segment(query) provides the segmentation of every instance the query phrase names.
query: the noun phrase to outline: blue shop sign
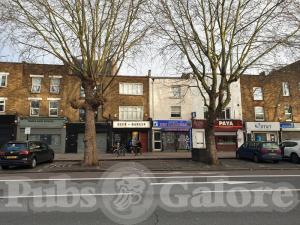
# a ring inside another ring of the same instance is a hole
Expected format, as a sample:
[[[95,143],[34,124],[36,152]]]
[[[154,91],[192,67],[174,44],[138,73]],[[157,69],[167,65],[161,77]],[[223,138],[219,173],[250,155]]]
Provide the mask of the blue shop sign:
[[[290,122],[281,122],[280,124],[280,128],[284,128],[282,129],[287,128],[294,128],[294,123]]]
[[[168,131],[189,131],[191,128],[191,120],[156,120],[154,121],[153,122],[153,127],[160,128],[163,130]]]

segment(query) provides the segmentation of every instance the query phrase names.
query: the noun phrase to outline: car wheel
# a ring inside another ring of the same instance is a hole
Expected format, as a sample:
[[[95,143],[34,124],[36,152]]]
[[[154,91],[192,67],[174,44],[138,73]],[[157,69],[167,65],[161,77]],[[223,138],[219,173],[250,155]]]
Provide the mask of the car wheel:
[[[37,164],[36,158],[33,158],[31,162],[31,163],[30,167],[33,168],[35,168]]]
[[[278,160],[274,160],[273,163],[275,164],[279,162]]]
[[[297,154],[296,153],[292,153],[291,158],[291,162],[295,163],[299,163],[299,158]]]
[[[260,161],[257,155],[254,155],[253,160],[254,162],[259,163]]]
[[[4,165],[0,167],[3,169],[1,170],[5,170],[9,169],[9,166]]]
[[[52,163],[54,160],[54,154],[52,154],[50,160],[47,162]]]

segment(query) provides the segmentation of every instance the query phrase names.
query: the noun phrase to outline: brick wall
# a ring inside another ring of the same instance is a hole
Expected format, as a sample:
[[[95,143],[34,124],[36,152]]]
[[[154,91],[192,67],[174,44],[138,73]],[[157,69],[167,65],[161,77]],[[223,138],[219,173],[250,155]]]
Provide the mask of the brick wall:
[[[260,106],[264,107],[265,117],[265,121],[285,121],[284,110],[285,106],[291,106],[293,113],[293,122],[300,122],[300,61],[294,63],[279,70],[274,71],[267,75],[245,75],[241,76],[241,89],[242,103],[243,119],[245,122],[249,121],[255,121],[254,106]],[[263,100],[253,100],[253,87],[262,87],[263,93]],[[282,89],[282,82],[288,82],[289,86],[290,96],[283,96]]]

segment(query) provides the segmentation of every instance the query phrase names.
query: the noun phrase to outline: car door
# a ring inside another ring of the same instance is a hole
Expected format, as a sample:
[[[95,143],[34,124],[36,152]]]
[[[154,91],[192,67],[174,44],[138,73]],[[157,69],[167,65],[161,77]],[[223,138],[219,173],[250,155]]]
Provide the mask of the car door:
[[[47,144],[43,143],[45,142],[40,142],[41,156],[41,162],[44,162],[49,160],[48,152],[48,148]]]
[[[247,158],[249,159],[253,159],[254,154],[255,150],[255,142],[250,142],[247,149]]]

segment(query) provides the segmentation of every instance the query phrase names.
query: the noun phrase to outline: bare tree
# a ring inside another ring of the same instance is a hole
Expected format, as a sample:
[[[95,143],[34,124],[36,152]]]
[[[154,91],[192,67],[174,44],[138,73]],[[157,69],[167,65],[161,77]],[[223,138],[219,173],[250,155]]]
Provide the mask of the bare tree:
[[[117,74],[126,56],[140,44],[148,29],[141,16],[145,0],[27,0],[6,0],[2,5],[6,17],[4,21],[10,26],[11,30],[10,37],[17,43],[22,45],[24,52],[31,55],[37,52],[43,52],[53,56],[67,66],[73,75],[80,79],[85,93],[85,97],[84,101],[72,101],[72,107],[79,108],[85,109],[86,113],[84,143],[85,141],[84,160],[84,165],[90,166],[98,164],[98,160],[96,148],[95,112],[105,101],[104,95],[107,91],[114,78]]]
[[[209,150],[209,162],[213,164],[218,164],[218,160],[213,129],[215,120],[220,116],[223,109],[227,106],[231,99],[230,85],[238,80],[244,72],[258,65],[270,53],[296,35],[299,30],[299,24],[295,21],[287,19],[287,14],[291,12],[290,9],[293,5],[294,1],[288,0],[159,0],[150,2],[149,6],[157,25],[157,34],[164,44],[162,47],[163,52],[168,52],[173,58],[175,54],[181,57],[184,66],[197,82],[205,105],[208,109],[206,136],[207,149]],[[293,18],[290,14],[288,18]]]

